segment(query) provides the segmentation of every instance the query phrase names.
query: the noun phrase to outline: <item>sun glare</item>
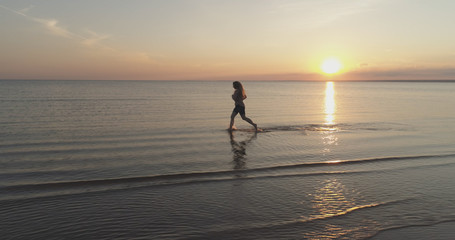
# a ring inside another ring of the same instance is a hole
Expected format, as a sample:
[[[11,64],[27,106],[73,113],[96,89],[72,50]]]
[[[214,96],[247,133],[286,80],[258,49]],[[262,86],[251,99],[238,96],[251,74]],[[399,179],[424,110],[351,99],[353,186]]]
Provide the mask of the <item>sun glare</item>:
[[[339,60],[335,58],[329,58],[325,60],[324,61],[321,66],[322,71],[327,74],[333,74],[338,72],[341,68],[341,64]]]

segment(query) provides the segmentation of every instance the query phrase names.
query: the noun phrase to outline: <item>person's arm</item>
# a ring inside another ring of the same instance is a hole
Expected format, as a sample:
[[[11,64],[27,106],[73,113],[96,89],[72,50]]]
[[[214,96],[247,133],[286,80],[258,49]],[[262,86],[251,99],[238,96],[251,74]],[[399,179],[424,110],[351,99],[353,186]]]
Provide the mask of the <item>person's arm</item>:
[[[236,89],[233,95],[232,94],[232,98],[236,103],[239,99],[239,91],[237,90]]]

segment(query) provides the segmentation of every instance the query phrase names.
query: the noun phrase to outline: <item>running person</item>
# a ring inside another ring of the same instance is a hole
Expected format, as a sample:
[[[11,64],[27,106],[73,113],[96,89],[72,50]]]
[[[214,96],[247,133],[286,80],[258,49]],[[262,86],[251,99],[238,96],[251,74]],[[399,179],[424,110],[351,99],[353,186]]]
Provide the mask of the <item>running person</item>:
[[[240,114],[241,118],[253,126],[257,132],[257,124],[254,123],[250,118],[246,117],[245,112],[245,105],[243,101],[247,98],[245,91],[241,83],[237,81],[236,81],[234,82],[233,83],[233,87],[235,90],[233,96],[232,94],[232,99],[233,99],[235,103],[235,107],[232,112],[231,117],[230,125],[228,130],[232,130],[235,129],[234,124],[234,120],[237,114]]]

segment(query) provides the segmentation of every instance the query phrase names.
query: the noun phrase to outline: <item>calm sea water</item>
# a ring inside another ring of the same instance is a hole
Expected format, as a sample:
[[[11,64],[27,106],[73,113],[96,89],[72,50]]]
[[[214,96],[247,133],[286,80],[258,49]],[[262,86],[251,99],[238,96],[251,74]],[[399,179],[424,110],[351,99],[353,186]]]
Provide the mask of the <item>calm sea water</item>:
[[[455,168],[455,83],[354,82],[243,82],[249,96],[246,102],[247,115],[264,130],[256,134],[238,115],[235,122],[238,129],[231,134],[226,131],[233,106],[231,82],[80,81],[0,81],[0,234],[3,239],[363,239],[391,229],[455,221],[455,180],[453,176]]]

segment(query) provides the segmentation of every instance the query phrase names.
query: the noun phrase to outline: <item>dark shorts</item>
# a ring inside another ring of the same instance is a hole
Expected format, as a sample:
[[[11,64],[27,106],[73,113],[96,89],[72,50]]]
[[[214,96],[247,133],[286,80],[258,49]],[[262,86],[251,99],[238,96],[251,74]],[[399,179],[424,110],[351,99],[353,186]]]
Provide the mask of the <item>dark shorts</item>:
[[[245,115],[245,108],[244,106],[236,105],[233,111],[234,112],[242,114],[240,115]]]

